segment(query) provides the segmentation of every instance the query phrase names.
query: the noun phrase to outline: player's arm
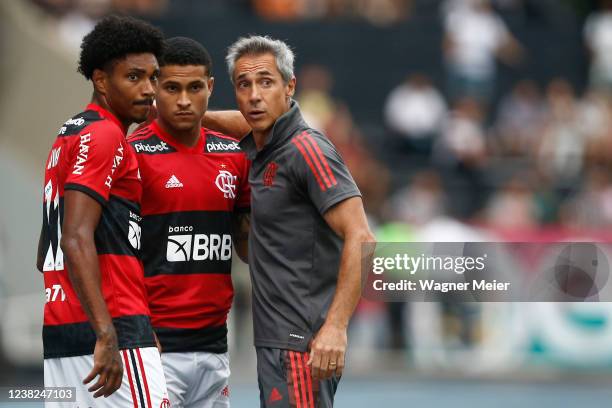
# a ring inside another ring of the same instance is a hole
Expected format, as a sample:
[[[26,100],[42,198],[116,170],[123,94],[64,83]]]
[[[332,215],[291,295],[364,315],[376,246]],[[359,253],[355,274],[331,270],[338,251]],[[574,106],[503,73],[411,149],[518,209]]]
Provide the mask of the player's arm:
[[[239,111],[231,111],[207,111],[202,119],[202,126],[222,133],[233,137],[240,140],[251,131],[251,129],[244,117]]]
[[[117,335],[101,289],[101,278],[94,238],[94,233],[101,216],[102,208],[100,203],[88,195],[80,191],[66,190],[64,197],[64,218],[60,244],[65,256],[69,272],[69,278],[76,292],[83,309],[86,313],[97,338],[94,353],[94,366],[92,370],[82,383],[89,383],[98,375],[98,381],[88,389],[91,393],[95,391],[94,397],[103,396],[107,397],[120,388],[123,374],[123,367],[118,349]]]
[[[242,211],[234,214],[232,221],[232,234],[235,251],[242,261],[248,264],[248,241],[251,216],[250,211]]]
[[[362,243],[375,243],[375,238],[369,228],[363,206],[361,197],[351,197],[330,208],[324,215],[325,221],[344,242],[341,258],[336,291],[325,322],[315,337],[311,345],[309,365],[311,364],[312,374],[315,379],[323,379],[331,377],[335,371],[337,376],[341,376],[344,366],[345,355],[347,344],[347,330],[349,321],[358,303],[361,293],[361,267],[362,255],[370,260],[373,253],[362,254]]]

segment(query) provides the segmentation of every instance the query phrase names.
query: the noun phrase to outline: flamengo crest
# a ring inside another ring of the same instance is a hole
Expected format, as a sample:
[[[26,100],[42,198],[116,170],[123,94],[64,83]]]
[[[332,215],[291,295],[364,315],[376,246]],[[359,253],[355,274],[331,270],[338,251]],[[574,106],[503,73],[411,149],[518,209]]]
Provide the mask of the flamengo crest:
[[[224,193],[225,198],[235,199],[236,195],[236,182],[237,176],[232,175],[229,171],[225,170],[220,170],[215,180],[215,184],[220,191]]]

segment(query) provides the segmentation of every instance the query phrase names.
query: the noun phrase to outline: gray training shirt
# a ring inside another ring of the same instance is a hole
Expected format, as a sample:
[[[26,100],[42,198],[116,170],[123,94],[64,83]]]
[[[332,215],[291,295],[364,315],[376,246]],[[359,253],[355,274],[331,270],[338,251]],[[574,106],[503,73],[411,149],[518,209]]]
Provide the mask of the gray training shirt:
[[[324,322],[335,291],[343,242],[327,224],[322,215],[331,207],[348,198],[361,195],[336,148],[324,135],[308,126],[303,120],[297,103],[292,100],[290,110],[277,120],[262,150],[258,152],[252,134],[247,135],[239,144],[252,162],[249,178],[251,189],[251,227],[249,239],[249,263],[253,289],[253,307],[255,346],[307,351],[308,343]]]

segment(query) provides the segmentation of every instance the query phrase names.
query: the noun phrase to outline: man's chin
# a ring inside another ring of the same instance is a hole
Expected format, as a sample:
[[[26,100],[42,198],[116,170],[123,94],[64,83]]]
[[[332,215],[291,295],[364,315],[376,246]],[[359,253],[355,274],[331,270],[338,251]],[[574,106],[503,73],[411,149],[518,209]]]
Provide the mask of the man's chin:
[[[180,131],[189,131],[197,127],[199,127],[200,122],[170,122],[170,126],[175,130]]]

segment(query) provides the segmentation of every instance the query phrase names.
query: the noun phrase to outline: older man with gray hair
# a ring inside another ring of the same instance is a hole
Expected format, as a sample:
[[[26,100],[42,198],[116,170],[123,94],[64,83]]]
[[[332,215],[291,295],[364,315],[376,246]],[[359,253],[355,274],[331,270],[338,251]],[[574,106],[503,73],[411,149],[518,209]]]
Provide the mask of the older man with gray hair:
[[[362,243],[375,241],[367,223],[359,190],[334,145],[320,132],[309,127],[302,118],[298,104],[292,99],[297,81],[293,73],[294,54],[285,42],[261,36],[251,36],[237,40],[230,48],[226,58],[239,109],[252,130],[239,144],[252,161],[249,179],[252,191],[249,249],[249,263],[253,287],[253,308],[255,341],[261,407],[332,407],[336,389],[345,364],[348,323],[360,297],[361,289],[360,269]]]

